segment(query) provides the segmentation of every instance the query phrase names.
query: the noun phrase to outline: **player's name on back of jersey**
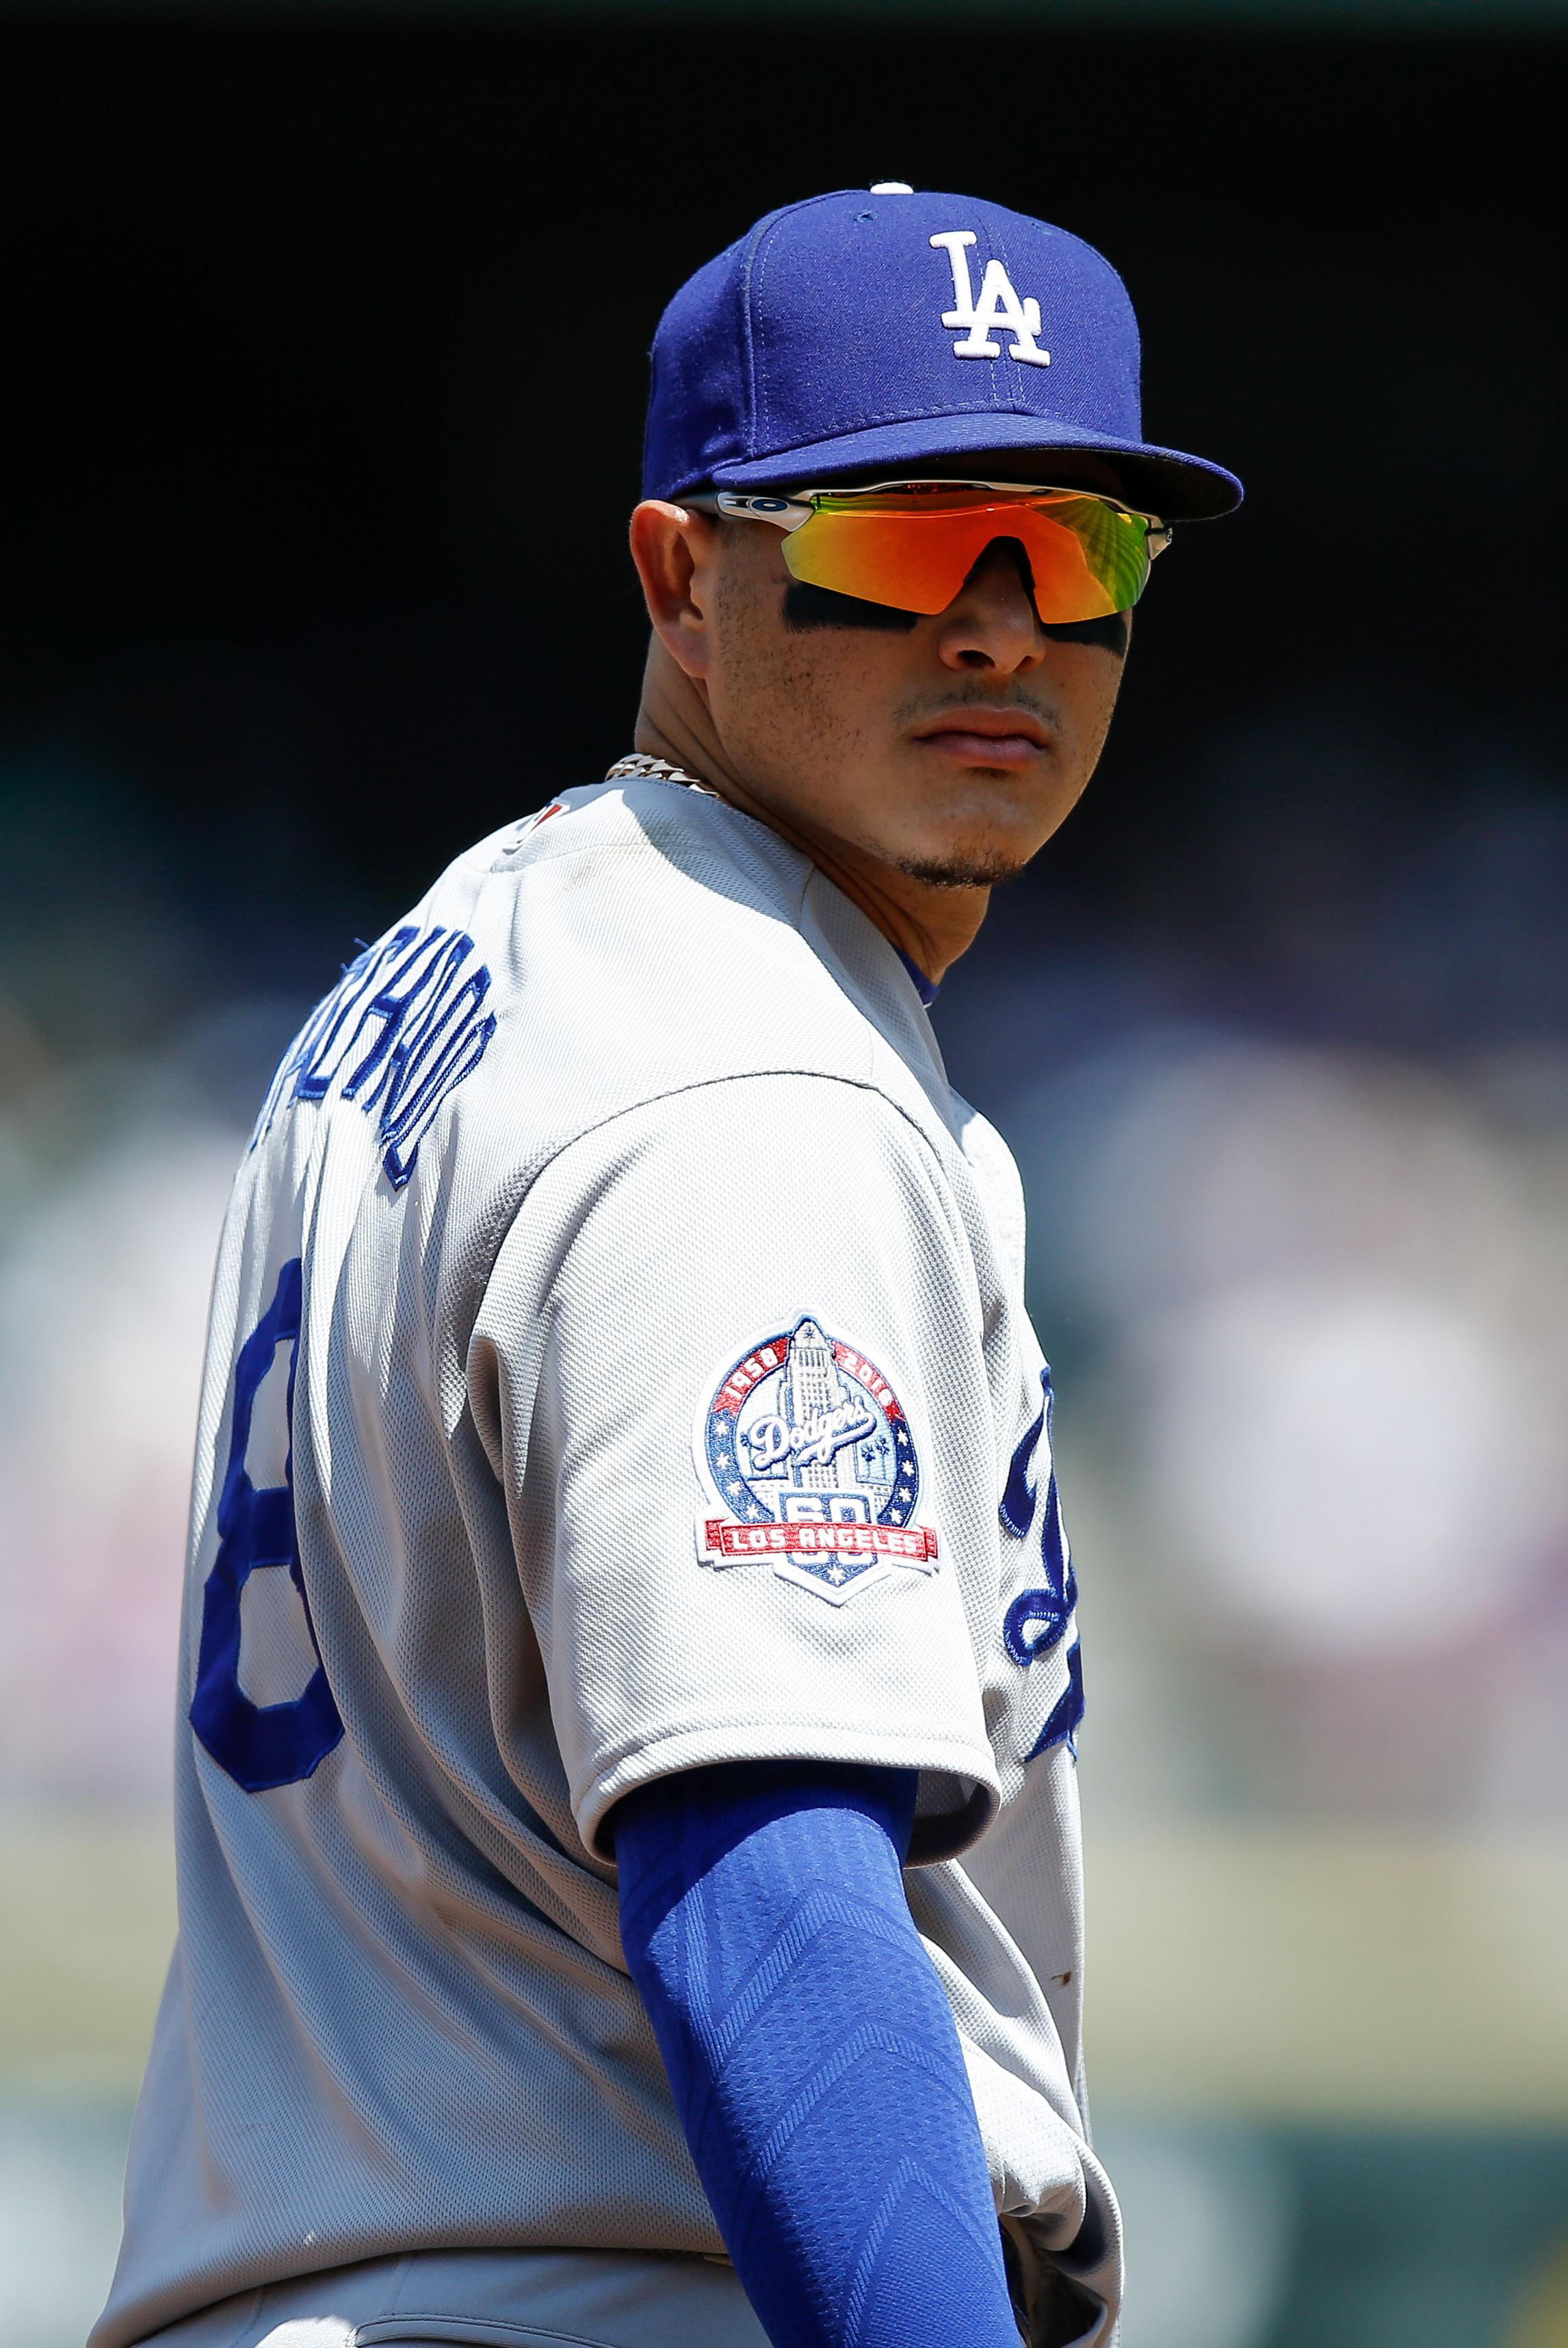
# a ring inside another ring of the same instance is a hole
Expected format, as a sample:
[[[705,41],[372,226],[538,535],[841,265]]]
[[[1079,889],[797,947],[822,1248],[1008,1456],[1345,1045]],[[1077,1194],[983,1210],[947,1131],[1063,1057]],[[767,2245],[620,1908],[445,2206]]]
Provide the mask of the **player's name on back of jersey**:
[[[476,959],[473,939],[461,931],[405,924],[360,954],[307,1022],[275,1077],[252,1138],[253,1150],[265,1137],[284,1104],[322,1101],[334,1090],[376,1119],[384,1170],[394,1189],[402,1188],[413,1174],[420,1141],[449,1094],[479,1066],[496,1029],[495,1014],[487,1008],[492,976]]]

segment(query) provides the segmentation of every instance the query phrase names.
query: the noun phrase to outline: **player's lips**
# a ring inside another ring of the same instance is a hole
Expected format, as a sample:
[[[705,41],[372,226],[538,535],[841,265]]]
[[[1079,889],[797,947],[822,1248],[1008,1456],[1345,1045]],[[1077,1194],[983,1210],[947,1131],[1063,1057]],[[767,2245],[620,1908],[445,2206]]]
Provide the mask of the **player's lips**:
[[[945,713],[917,731],[913,738],[964,763],[1023,767],[1050,745],[1051,736],[1046,726],[1030,713],[1020,709],[970,706]]]

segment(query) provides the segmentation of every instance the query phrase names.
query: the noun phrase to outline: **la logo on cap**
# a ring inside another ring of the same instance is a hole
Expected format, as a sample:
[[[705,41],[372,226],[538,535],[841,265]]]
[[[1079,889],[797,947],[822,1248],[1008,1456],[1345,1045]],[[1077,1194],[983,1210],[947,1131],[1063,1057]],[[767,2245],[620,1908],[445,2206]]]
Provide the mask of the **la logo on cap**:
[[[1016,360],[1040,366],[1050,365],[1050,354],[1038,347],[1041,316],[1038,302],[1033,297],[1019,298],[1001,262],[994,257],[986,263],[976,304],[970,273],[967,250],[977,242],[975,232],[958,230],[934,234],[929,241],[934,248],[945,249],[953,270],[954,307],[941,314],[944,326],[966,330],[954,345],[954,356],[988,360],[1003,354],[996,334],[1003,331],[1013,336],[1007,355]]]

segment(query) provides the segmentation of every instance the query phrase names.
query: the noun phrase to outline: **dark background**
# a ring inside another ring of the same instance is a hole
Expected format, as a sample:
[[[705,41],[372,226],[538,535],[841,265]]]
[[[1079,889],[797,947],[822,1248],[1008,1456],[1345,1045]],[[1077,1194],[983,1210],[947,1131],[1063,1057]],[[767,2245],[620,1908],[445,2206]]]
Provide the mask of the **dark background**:
[[[124,859],[177,917],[180,966],[104,993],[11,969],[36,1026],[57,1044],[84,1019],[136,1045],[219,981],[307,996],[467,841],[629,746],[644,630],[623,533],[636,479],[646,348],[662,304],[686,273],[769,205],[887,175],[987,195],[1068,224],[1111,254],[1142,314],[1150,433],[1233,465],[1249,487],[1241,518],[1184,530],[1145,604],[1112,748],[1091,794],[949,995],[955,1055],[985,1090],[979,1004],[1014,957],[1112,925],[1164,962],[1163,994],[1301,1026],[1385,1034],[1475,1013],[1476,973],[1458,987],[1334,977],[1387,930],[1387,895],[1429,828],[1473,800],[1487,767],[1527,772],[1534,812],[1559,788],[1563,46],[1544,42],[923,36],[590,26],[580,36],[511,24],[119,23],[0,22],[0,849],[24,889],[14,945]],[[1293,911],[1347,934],[1310,973],[1286,968]]]

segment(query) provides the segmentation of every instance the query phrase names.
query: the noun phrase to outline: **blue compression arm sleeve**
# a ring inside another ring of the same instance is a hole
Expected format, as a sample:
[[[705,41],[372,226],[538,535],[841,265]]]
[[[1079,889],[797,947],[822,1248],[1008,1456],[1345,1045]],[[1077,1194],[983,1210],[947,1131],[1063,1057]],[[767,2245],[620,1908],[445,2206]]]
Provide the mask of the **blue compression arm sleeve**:
[[[909,1913],[900,1872],[914,1812],[914,1773],[792,1764],[726,1766],[664,1779],[628,1797],[614,1812],[623,1943],[628,1966],[650,2013],[692,2155],[742,2283],[775,2348],[1017,2348],[993,2199],[957,2034],[944,1992]]]

